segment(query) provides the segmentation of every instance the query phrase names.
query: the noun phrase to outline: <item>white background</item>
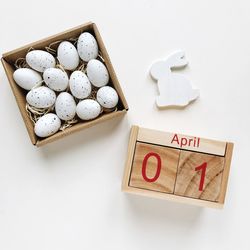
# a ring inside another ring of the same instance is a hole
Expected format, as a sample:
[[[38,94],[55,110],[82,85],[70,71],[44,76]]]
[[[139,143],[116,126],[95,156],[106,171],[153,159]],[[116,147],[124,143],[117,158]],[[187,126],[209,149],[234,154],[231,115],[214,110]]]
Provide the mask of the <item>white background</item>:
[[[215,250],[220,249],[250,249],[249,234],[250,203],[249,192],[250,175],[249,160],[250,118],[249,114],[250,100],[250,29],[249,0],[223,0],[143,1],[82,1],[9,1],[5,0],[0,2],[0,45],[1,53],[84,23],[91,20],[97,23],[131,110],[124,118],[106,122],[94,127],[69,136],[41,148],[34,147],[31,143],[2,67],[0,69],[0,117],[1,121],[0,142],[0,250],[17,250],[112,249],[146,250],[157,249]],[[120,189],[126,155],[129,133],[131,124],[136,124],[146,127],[224,140],[233,141],[235,145],[227,195],[226,204],[223,210],[215,210],[124,194]],[[148,75],[149,66],[156,59],[165,57],[174,50],[180,48],[185,49],[189,65],[183,72],[201,92],[201,98],[183,110],[158,110],[155,105],[155,98],[158,93],[156,84]]]

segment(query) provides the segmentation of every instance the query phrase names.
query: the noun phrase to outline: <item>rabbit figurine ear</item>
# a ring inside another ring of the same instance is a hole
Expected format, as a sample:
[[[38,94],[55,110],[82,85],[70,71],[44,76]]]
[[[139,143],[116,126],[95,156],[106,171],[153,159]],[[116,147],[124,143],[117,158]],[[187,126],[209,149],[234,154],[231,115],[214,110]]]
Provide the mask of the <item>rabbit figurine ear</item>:
[[[153,79],[157,80],[162,77],[162,76],[164,73],[165,72],[169,69],[164,61],[158,61],[154,63],[153,63],[152,67],[151,65],[150,73]]]
[[[183,50],[179,50],[175,52],[170,55],[166,60],[166,61],[170,68],[184,67],[185,66],[189,63],[188,62],[185,57],[185,52]]]

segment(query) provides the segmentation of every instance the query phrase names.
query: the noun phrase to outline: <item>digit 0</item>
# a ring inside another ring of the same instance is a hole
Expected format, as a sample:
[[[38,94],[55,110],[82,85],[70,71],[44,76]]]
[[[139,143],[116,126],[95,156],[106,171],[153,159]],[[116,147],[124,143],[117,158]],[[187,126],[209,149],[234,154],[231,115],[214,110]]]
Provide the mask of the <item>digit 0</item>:
[[[199,170],[203,171],[201,173],[201,177],[199,187],[199,191],[203,191],[203,189],[205,177],[207,165],[207,162],[205,162],[199,166],[195,168],[195,171],[201,171]]]
[[[161,170],[161,160],[160,156],[157,153],[151,152],[149,153],[144,157],[142,165],[142,175],[143,179],[147,182],[154,182],[159,178]],[[155,175],[153,178],[148,178],[146,172],[148,159],[151,157],[155,157],[157,160],[157,167]]]

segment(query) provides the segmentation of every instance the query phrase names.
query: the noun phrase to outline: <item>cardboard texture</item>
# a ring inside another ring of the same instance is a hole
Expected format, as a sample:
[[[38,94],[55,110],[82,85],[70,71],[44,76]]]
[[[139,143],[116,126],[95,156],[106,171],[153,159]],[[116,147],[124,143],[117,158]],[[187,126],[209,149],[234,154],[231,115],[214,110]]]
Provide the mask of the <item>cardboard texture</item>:
[[[226,192],[233,148],[233,143],[217,141],[203,138],[141,128],[137,126],[133,126],[131,131],[125,168],[122,186],[124,192],[169,200],[207,207],[222,208],[225,201]]]
[[[37,146],[41,146],[54,141],[65,136],[78,131],[92,126],[103,121],[117,117],[125,114],[128,109],[128,106],[114,70],[107,52],[100,34],[95,23],[90,22],[60,33],[38,41],[6,53],[4,53],[1,59],[3,65],[12,90],[28,132],[30,138],[32,143]],[[116,112],[104,113],[94,120],[85,122],[81,121],[71,127],[57,133],[49,137],[45,138],[40,138],[35,135],[34,130],[34,125],[26,111],[26,92],[16,84],[13,78],[13,73],[15,69],[14,64],[16,59],[25,57],[28,51],[31,47],[34,49],[43,49],[50,44],[57,41],[77,37],[83,32],[87,31],[92,33],[96,39],[103,58],[110,75],[110,85],[115,88],[119,96],[119,100]]]

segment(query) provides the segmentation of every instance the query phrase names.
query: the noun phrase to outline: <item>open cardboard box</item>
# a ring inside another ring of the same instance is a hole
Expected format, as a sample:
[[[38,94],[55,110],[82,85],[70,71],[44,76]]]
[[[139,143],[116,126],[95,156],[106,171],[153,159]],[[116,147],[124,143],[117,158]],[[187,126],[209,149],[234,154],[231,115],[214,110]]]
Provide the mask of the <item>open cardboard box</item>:
[[[49,37],[27,45],[9,52],[3,54],[3,56],[1,60],[8,78],[11,88],[15,97],[23,119],[29,134],[32,143],[37,146],[41,146],[53,141],[54,141],[67,135],[85,128],[89,127],[106,120],[125,114],[128,109],[128,106],[117,78],[105,47],[99,32],[95,23],[90,22],[85,24],[66,31]],[[24,58],[31,47],[35,49],[43,49],[50,44],[56,41],[70,39],[68,38],[78,37],[83,31],[88,31],[94,35],[96,39],[103,58],[110,75],[110,80],[109,85],[113,86],[116,90],[119,96],[119,100],[117,108],[117,111],[109,113],[103,113],[97,118],[91,121],[82,121],[72,126],[49,137],[45,138],[40,138],[35,135],[34,130],[34,125],[29,116],[26,110],[26,92],[16,84],[13,78],[13,73],[15,69],[14,62],[19,58]]]

